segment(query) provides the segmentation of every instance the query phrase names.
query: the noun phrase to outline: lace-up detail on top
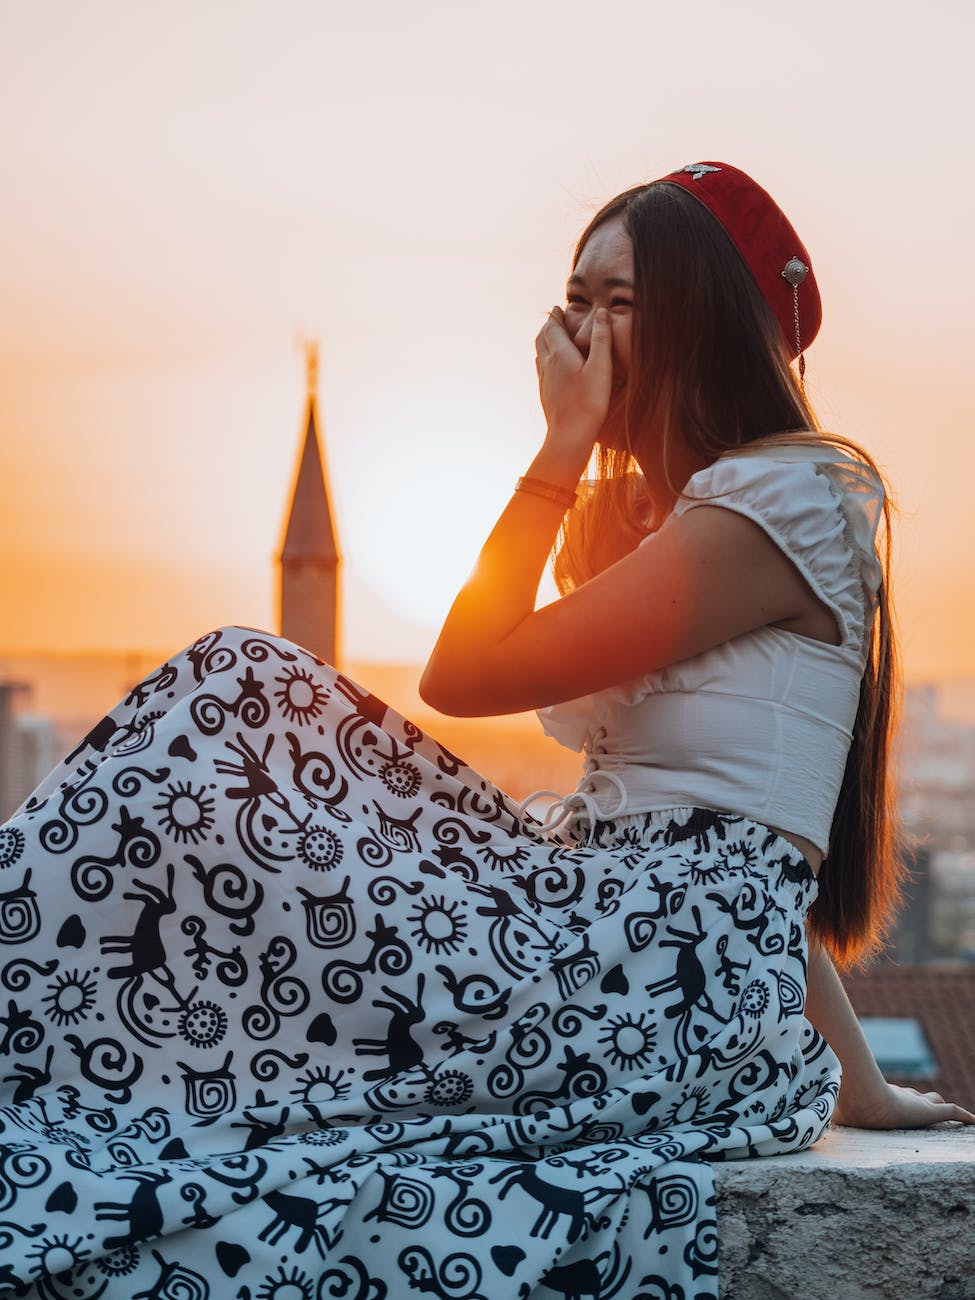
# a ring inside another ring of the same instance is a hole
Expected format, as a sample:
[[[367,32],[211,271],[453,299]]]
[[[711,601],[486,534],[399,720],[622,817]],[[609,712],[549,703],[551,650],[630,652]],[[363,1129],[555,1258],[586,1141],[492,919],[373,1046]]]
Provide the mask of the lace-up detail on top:
[[[550,796],[553,800],[540,820],[541,831],[548,836],[563,828],[570,829],[578,821],[589,822],[588,840],[592,838],[593,830],[597,822],[623,817],[629,810],[629,799],[625,782],[617,773],[595,769],[584,775],[574,791],[561,797],[556,791],[542,790],[530,794],[518,807],[519,816],[524,817],[534,802]],[[597,802],[598,784],[600,778],[616,791],[617,801],[615,806]]]

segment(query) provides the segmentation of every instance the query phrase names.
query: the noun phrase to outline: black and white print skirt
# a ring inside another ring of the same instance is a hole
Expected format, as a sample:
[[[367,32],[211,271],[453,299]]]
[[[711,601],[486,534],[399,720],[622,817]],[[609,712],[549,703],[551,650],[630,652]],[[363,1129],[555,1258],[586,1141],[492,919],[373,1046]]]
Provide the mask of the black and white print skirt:
[[[137,686],[0,831],[0,1296],[84,1300],[398,1300],[418,1292],[445,1300],[680,1300],[717,1295],[717,1235],[710,1161],[798,1151],[821,1135],[837,1097],[836,1057],[803,1018],[806,975],[804,917],[815,895],[815,877],[790,843],[746,818],[684,808],[598,824],[585,844],[548,839],[505,795],[379,700],[290,643],[238,628],[206,636]]]

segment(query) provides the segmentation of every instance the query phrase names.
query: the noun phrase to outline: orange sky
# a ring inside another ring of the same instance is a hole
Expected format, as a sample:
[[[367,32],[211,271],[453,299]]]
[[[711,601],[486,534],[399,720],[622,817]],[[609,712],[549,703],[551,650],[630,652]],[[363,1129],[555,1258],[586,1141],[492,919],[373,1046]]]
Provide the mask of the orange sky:
[[[868,446],[888,470],[900,494],[899,569],[906,666],[911,677],[973,673],[975,578],[970,512],[975,192],[970,156],[974,19],[968,3],[715,3],[667,7],[644,0],[460,3],[170,3],[165,9],[96,0],[82,6],[45,1],[4,9],[0,50],[0,427],[4,456],[0,543],[4,576],[0,648],[172,647],[223,621],[268,625],[273,618],[271,564],[300,433],[305,368],[294,341],[301,330],[321,340],[321,411],[347,569],[346,648],[356,659],[418,659],[540,435],[532,341],[547,309],[561,296],[572,241],[599,202],[623,187],[698,158],[721,158],[750,170],[784,205],[811,251],[825,302],[825,328],[809,356],[810,391],[825,421]]]

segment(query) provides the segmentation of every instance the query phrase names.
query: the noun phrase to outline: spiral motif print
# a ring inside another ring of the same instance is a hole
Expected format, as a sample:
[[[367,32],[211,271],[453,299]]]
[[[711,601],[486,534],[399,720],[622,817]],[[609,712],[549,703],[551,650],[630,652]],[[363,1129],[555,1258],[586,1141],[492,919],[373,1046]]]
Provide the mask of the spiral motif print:
[[[744,818],[688,807],[596,825],[584,842],[546,837],[504,794],[377,698],[292,644],[245,629],[211,632],[139,684],[0,831],[0,1296],[84,1300],[367,1297],[394,1300],[421,1291],[449,1300],[569,1297],[716,1297],[717,1241],[710,1161],[799,1150],[823,1132],[838,1090],[837,1061],[802,1016],[806,972],[803,919],[816,890],[810,869],[777,834]]]
[[[36,892],[30,888],[31,871],[28,867],[19,886],[0,895],[0,944],[11,945],[20,945],[33,939],[40,933],[41,921]]]

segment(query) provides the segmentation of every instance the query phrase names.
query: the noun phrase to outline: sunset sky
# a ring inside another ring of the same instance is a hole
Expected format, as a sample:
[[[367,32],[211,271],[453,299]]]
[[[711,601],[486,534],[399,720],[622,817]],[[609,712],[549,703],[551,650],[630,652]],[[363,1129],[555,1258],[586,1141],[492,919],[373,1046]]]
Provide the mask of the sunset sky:
[[[0,427],[3,448],[1,650],[175,648],[213,625],[273,623],[273,563],[301,431],[305,376],[300,337],[321,343],[320,409],[346,567],[345,652],[356,659],[420,660],[487,530],[530,460],[543,429],[535,388],[533,337],[563,290],[570,248],[596,206],[618,190],[698,159],[722,159],[748,170],[782,203],[811,252],[825,304],[823,333],[809,354],[808,389],[826,424],[865,443],[899,491],[898,588],[907,672],[913,678],[975,673],[975,546],[972,539],[975,169],[972,161],[974,9],[962,0],[816,0],[816,4],[553,0],[277,2],[0,1]]]

